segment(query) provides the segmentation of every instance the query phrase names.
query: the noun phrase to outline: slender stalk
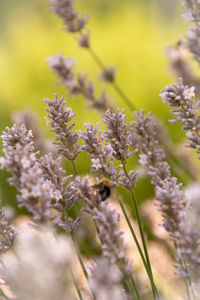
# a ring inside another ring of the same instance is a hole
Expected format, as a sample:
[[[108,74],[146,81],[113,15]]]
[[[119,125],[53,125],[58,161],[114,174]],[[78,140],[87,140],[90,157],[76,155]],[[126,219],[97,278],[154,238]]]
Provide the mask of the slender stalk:
[[[0,291],[0,296],[4,297],[5,299],[9,299],[2,290],[1,288]]]
[[[138,300],[142,300],[141,296],[140,295],[137,287],[134,279],[132,277],[131,279],[131,283],[135,290]]]
[[[156,293],[156,289],[155,284],[153,280],[152,275],[146,262],[144,255],[137,238],[133,228],[131,224],[125,209],[123,204],[121,200],[119,200],[119,203],[125,218],[130,230],[136,244],[137,248],[139,252],[145,268],[150,281],[151,286],[153,294],[155,295]]]
[[[117,93],[124,101],[131,111],[137,110],[135,106],[131,102],[128,97],[125,93],[121,88],[118,83],[115,80],[112,82],[111,83],[113,87]],[[106,70],[106,66],[104,64],[94,51],[92,48],[88,48],[88,51],[93,59],[96,63],[101,69]]]
[[[150,274],[154,283],[152,270],[151,268],[151,265],[149,257],[147,248],[145,239],[144,234],[141,218],[139,212],[138,206],[137,203],[133,190],[130,191],[132,197],[134,209],[135,211],[138,224],[143,246],[146,259],[146,262],[148,266]],[[128,172],[127,172],[125,164],[123,162],[123,168],[126,176],[128,179]],[[155,284],[153,289],[154,293],[154,297],[157,297],[158,294],[157,291]]]
[[[70,272],[75,286],[77,292],[80,300],[84,300],[83,299],[80,288],[79,287],[78,283],[71,269],[70,268]]]
[[[71,237],[73,241],[77,254],[78,258],[84,274],[86,279],[88,280],[88,274],[85,266],[81,256],[79,248],[78,248],[76,240],[74,235],[71,233]]]
[[[74,172],[76,176],[78,175],[78,171],[76,166],[75,161],[72,161],[72,165]]]
[[[187,267],[183,259],[180,259],[179,262],[184,268],[185,269],[188,276],[188,278],[184,278],[184,280],[187,296],[188,299],[191,300],[195,299],[195,297],[192,290],[190,277],[189,276],[189,272]],[[174,241],[174,246],[176,250],[177,251],[180,246],[176,243]]]

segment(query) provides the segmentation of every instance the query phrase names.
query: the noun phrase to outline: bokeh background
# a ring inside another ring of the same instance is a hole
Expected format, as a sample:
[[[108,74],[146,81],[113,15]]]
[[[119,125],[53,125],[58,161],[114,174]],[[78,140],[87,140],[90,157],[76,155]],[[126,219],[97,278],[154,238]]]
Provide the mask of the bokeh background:
[[[91,31],[92,46],[105,64],[117,67],[117,79],[120,85],[138,109],[142,108],[147,111],[151,111],[168,127],[172,140],[179,143],[184,136],[178,128],[167,123],[170,116],[168,106],[163,104],[159,95],[161,89],[166,85],[173,82],[174,78],[168,67],[168,60],[165,52],[167,46],[176,43],[179,37],[186,33],[186,25],[181,17],[182,11],[180,0],[127,0],[123,1],[115,0],[76,0],[76,10],[90,15],[88,27]],[[48,0],[40,0],[28,1],[0,0],[0,130],[11,124],[11,116],[13,112],[27,108],[32,109],[37,114],[40,127],[44,129],[46,136],[50,136],[50,131],[44,119],[46,113],[43,98],[47,97],[52,99],[57,92],[61,96],[67,96],[65,87],[56,85],[56,78],[50,71],[45,59],[55,53],[63,52],[65,56],[76,57],[77,62],[76,71],[87,71],[89,78],[94,82],[98,91],[105,87],[116,106],[125,108],[128,118],[132,119],[132,113],[111,87],[99,81],[99,70],[85,49],[79,48],[73,36],[63,31],[60,19],[50,11]],[[67,103],[77,115],[75,119],[77,128],[83,128],[83,122],[101,122],[101,117],[98,112],[87,109],[87,104],[82,97],[67,98]],[[6,182],[6,173],[1,171],[0,179],[2,204],[16,203],[15,196],[15,190],[9,187]],[[141,181],[137,187],[137,192],[141,201],[151,196],[153,192],[148,183]],[[80,172],[84,173],[90,171],[87,159],[80,158],[78,163]]]
[[[86,101],[81,97],[72,98],[68,97],[65,87],[56,84],[56,79],[47,66],[46,59],[53,54],[61,52],[66,56],[75,57],[77,61],[76,71],[88,71],[88,77],[94,82],[98,93],[104,87],[116,106],[125,108],[129,121],[133,118],[132,113],[111,87],[99,81],[99,70],[86,50],[79,48],[73,36],[63,31],[60,19],[50,11],[48,0],[0,0],[0,131],[12,124],[11,116],[14,112],[25,109],[32,109],[37,115],[40,128],[45,131],[45,137],[53,137],[44,119],[46,115],[43,99],[47,97],[52,100],[56,92],[60,97],[64,95],[68,106],[77,114],[75,118],[76,129],[83,129],[83,122],[100,122],[103,128],[102,117],[97,111],[88,110]],[[166,55],[166,48],[176,43],[178,39],[186,33],[187,25],[181,17],[183,10],[180,0],[76,0],[76,9],[82,13],[90,15],[90,19],[87,27],[91,30],[91,41],[94,49],[106,65],[117,66],[117,81],[136,107],[151,111],[157,116],[166,127],[173,142],[177,144],[181,143],[185,137],[185,133],[181,130],[179,125],[170,125],[168,121],[171,118],[167,104],[163,104],[159,95],[161,89],[176,80],[169,68],[168,59]],[[154,225],[157,236],[160,238],[157,216],[152,203],[144,200],[151,199],[154,195],[152,186],[147,178],[140,178],[137,183],[135,194],[141,205],[144,201],[147,208],[143,209],[145,230],[151,240],[156,239],[151,222],[151,233],[148,218],[154,218]],[[157,243],[156,248],[153,243],[150,252],[155,264],[159,262],[159,283],[163,280],[162,289],[166,288],[168,294],[170,290],[166,282],[166,276],[170,275],[170,281],[175,287],[177,283],[173,276],[173,263],[166,254],[170,248],[159,248]],[[10,174],[0,170],[0,193],[1,205],[10,205],[15,208],[16,214],[26,213],[23,209],[18,210],[16,202],[16,191],[7,184],[6,179]],[[76,163],[81,174],[89,173],[90,169],[89,160],[85,154],[81,154]],[[136,159],[129,160],[129,168],[135,169]],[[71,165],[66,163],[66,168],[68,173],[72,172]],[[159,245],[159,247],[163,246],[161,242],[169,239],[166,233]],[[124,191],[120,190],[123,197],[127,199]],[[175,153],[177,148],[173,146],[171,150]]]

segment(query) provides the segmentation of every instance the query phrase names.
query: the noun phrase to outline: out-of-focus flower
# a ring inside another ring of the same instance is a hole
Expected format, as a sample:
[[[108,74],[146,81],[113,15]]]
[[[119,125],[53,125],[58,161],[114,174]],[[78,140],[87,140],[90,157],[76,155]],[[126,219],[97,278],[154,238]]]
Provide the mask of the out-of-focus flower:
[[[59,236],[55,238],[53,231],[49,229],[38,231],[28,228],[19,234],[15,247],[15,251],[17,258],[16,260],[11,260],[6,257],[3,258],[4,266],[2,270],[5,280],[11,289],[13,294],[19,299],[23,300],[44,299],[42,300],[71,299],[77,299],[75,288],[73,285],[71,275],[71,269],[75,270],[73,264],[74,263],[73,250],[72,246],[68,238],[63,236]]]
[[[121,282],[123,277],[121,272],[117,266],[116,264],[111,263],[105,258],[101,258],[94,264],[91,270],[91,274],[90,281],[89,280],[90,287],[97,299],[106,300],[114,299],[117,300],[127,300],[127,297],[124,290],[122,289]]]
[[[186,21],[193,22],[200,22],[200,1],[198,0],[184,0],[183,3],[183,5],[185,9],[185,14],[183,15]]]
[[[200,47],[200,24],[195,24],[194,26],[190,26],[187,34],[186,41],[187,44],[186,44],[189,50],[193,55],[193,57],[200,65],[200,53],[199,55]]]
[[[49,140],[45,139],[43,130],[39,126],[38,122],[37,117],[33,111],[26,109],[28,110],[24,110],[16,112],[12,115],[12,117],[13,121],[17,124],[24,124],[27,130],[31,130],[32,132],[34,145],[35,149],[40,151],[41,154],[46,153],[48,153],[50,151],[55,151],[55,148],[54,150],[53,146]]]
[[[126,247],[123,240],[123,232],[119,230],[118,224],[120,219],[120,215],[116,211],[111,209],[108,203],[101,203],[100,206],[94,209],[93,217],[99,229],[99,236],[103,244],[102,248],[103,252],[103,256],[107,257],[111,263],[117,263],[123,275],[128,278],[132,277],[133,269],[131,263],[126,257]]]
[[[115,76],[116,70],[114,67],[107,67],[107,68],[103,70],[100,74],[100,78],[104,81],[110,83],[111,83],[115,80]]]
[[[4,252],[10,249],[12,249],[13,246],[16,238],[17,232],[14,226],[8,224],[8,222],[5,209],[3,207],[0,211],[0,253]]]
[[[62,83],[67,87],[70,96],[76,96],[79,94],[83,95],[90,104],[89,108],[93,108],[105,112],[108,108],[112,109],[112,106],[108,97],[105,91],[106,90],[102,90],[101,95],[97,96],[95,93],[95,88],[93,83],[87,79],[87,73],[80,73],[76,74],[73,70],[76,63],[74,59],[65,57],[61,54],[55,54],[48,58],[47,62],[53,72],[60,78]]]
[[[179,41],[178,43],[172,46],[167,48],[167,55],[169,58],[170,66],[177,78],[182,78],[184,84],[189,85],[195,86],[197,92],[200,93],[200,83],[190,63],[189,58],[190,57],[187,57],[186,49],[183,49],[184,45],[182,41]]]
[[[140,113],[139,113],[135,111],[134,114],[136,121],[131,123],[132,144],[141,152],[139,156],[140,156],[140,163],[145,166],[152,165],[158,163],[164,159],[165,157],[164,151],[162,149],[157,139],[157,124],[152,118],[152,112],[148,113],[145,117],[145,111],[143,110],[142,109]]]
[[[75,10],[74,5],[74,1],[72,0],[51,0],[49,1],[53,11],[62,19],[66,30],[73,33],[77,32],[81,32],[88,20],[88,16],[86,15],[80,16]]]

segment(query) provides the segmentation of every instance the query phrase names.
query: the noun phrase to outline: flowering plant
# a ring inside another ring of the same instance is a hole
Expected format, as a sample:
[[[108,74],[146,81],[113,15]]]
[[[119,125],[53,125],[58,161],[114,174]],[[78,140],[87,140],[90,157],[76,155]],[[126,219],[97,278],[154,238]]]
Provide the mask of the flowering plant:
[[[32,215],[28,226],[19,230],[10,225],[4,207],[0,211],[0,229],[1,275],[2,283],[0,293],[3,299],[94,299],[98,300],[117,299],[169,299],[160,282],[159,272],[156,272],[150,253],[150,245],[135,190],[138,177],[142,174],[149,177],[155,192],[154,203],[162,218],[161,225],[168,234],[168,246],[173,256],[176,275],[181,278],[185,286],[184,293],[180,289],[168,288],[176,295],[189,299],[198,299],[200,278],[199,225],[199,206],[200,184],[194,183],[196,176],[171,149],[163,136],[161,124],[150,113],[146,114],[143,109],[139,112],[117,82],[115,68],[106,66],[94,51],[90,39],[90,32],[85,28],[89,18],[76,12],[74,0],[50,0],[51,9],[63,20],[64,30],[75,36],[80,47],[86,49],[101,69],[100,79],[112,86],[133,113],[133,119],[128,121],[124,109],[116,108],[104,90],[97,97],[94,84],[88,80],[86,75],[74,72],[75,59],[65,57],[61,54],[55,54],[47,59],[48,65],[68,91],[69,95],[76,97],[79,93],[90,103],[89,108],[99,110],[105,125],[105,130],[99,130],[99,124],[84,123],[85,130],[78,130],[73,119],[75,115],[65,101],[56,94],[53,100],[43,99],[47,106],[47,123],[56,136],[53,145],[48,146],[36,124],[33,114],[27,111],[15,116],[15,125],[6,128],[1,137],[3,142],[3,155],[0,159],[1,168],[5,168],[12,176],[8,179],[10,185],[16,188],[18,205],[25,208]],[[173,108],[172,113],[174,117],[171,123],[180,122],[187,133],[188,147],[193,148],[200,154],[200,131],[199,101],[195,101],[199,91],[199,82],[191,71],[187,73],[189,62],[181,58],[182,51],[189,50],[199,64],[200,42],[199,34],[200,22],[200,4],[198,0],[184,0],[185,10],[184,18],[194,23],[183,42],[169,48],[168,53],[172,67],[178,76],[178,83],[170,85],[162,90],[161,97]],[[79,173],[77,159],[85,151],[90,161],[90,173],[83,176]],[[169,160],[174,160],[175,166],[194,181],[190,188],[184,186],[185,182],[179,183],[176,172],[170,165]],[[85,237],[98,248],[98,255],[84,253],[84,247],[80,244],[81,236]],[[139,158],[140,170],[129,169],[129,158]],[[121,228],[120,218],[126,220],[125,231],[130,232],[132,238],[127,241]],[[70,161],[74,173],[68,175],[62,164],[62,160]],[[127,200],[122,199],[119,188],[125,189]],[[140,259],[142,274],[135,266]],[[127,253],[133,242],[135,246],[133,253]],[[23,283],[31,273],[28,283]],[[129,210],[135,214],[135,219]]]

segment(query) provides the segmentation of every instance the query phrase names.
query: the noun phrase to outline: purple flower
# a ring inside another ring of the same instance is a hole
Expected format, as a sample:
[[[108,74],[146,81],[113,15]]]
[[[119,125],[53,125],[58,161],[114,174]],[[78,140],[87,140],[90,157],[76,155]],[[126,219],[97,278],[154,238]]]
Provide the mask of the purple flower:
[[[54,199],[57,201],[61,198],[60,192],[56,188],[50,181],[44,178],[42,169],[38,160],[36,151],[35,153],[32,138],[32,133],[26,129],[24,125],[15,125],[11,128],[7,128],[7,132],[4,132],[2,136],[4,146],[3,150],[5,157],[1,158],[1,166],[5,168],[13,175],[9,179],[9,183],[17,188],[18,194],[17,198],[20,206],[26,207],[28,211],[32,213],[34,221],[39,222],[44,222],[51,217],[51,200]]]
[[[171,120],[170,119],[171,123],[178,122],[183,125],[183,129],[188,131],[187,135],[188,137],[189,143],[188,147],[196,149],[198,154],[200,154],[200,137],[199,133],[200,127],[200,119],[199,110],[200,104],[199,100],[195,105],[195,92],[194,94],[195,88],[193,87],[189,88],[188,86],[183,86],[181,78],[178,84],[173,84],[169,86],[162,90],[161,96],[164,102],[168,102],[170,106],[176,107],[171,111],[175,118]]]
[[[79,138],[78,132],[76,131],[73,132],[72,129],[76,123],[69,124],[75,115],[70,108],[65,108],[65,102],[63,96],[59,101],[56,94],[54,100],[44,99],[44,101],[48,106],[47,110],[48,114],[47,116],[51,121],[46,120],[50,125],[53,131],[56,135],[55,140],[56,140],[55,144],[58,149],[58,153],[60,153],[69,160],[74,161],[80,152],[80,146],[78,142]]]
[[[186,37],[186,45],[189,50],[192,54],[195,61],[196,60],[200,65],[200,53],[199,55],[200,47],[200,24],[198,23],[193,26],[190,26]]]
[[[183,3],[183,5],[185,9],[185,14],[183,15],[186,21],[193,22],[200,22],[200,1],[198,0],[184,0]]]
[[[120,215],[115,210],[111,210],[108,203],[101,203],[100,206],[94,209],[93,218],[95,220],[96,224],[99,229],[99,236],[103,244],[102,248],[103,252],[103,256],[107,257],[111,263],[117,263],[122,273],[125,277],[129,277],[132,275],[133,271],[130,261],[126,259],[126,247],[123,240],[123,232],[120,231],[118,225],[120,219]]]
[[[76,96],[79,94],[83,95],[90,104],[89,108],[93,108],[105,112],[108,108],[112,109],[112,106],[104,89],[99,97],[95,95],[95,89],[93,83],[87,79],[87,74],[81,73],[75,74],[73,70],[75,63],[75,59],[64,57],[62,54],[54,55],[48,58],[47,61],[48,64],[54,73],[60,78],[62,83],[68,88],[69,94],[71,96]]]
[[[48,64],[52,71],[53,72],[61,79],[62,83],[72,88],[76,86],[76,83],[74,79],[74,74],[73,69],[76,63],[76,60],[73,58],[69,58],[65,57],[61,54],[54,54],[46,60]]]
[[[107,67],[107,68],[103,70],[100,74],[100,78],[104,81],[110,83],[111,83],[115,80],[115,76],[116,70],[114,67]]]
[[[6,213],[4,208],[3,207],[0,211],[0,253],[4,252],[10,249],[12,249],[13,246],[16,238],[17,232],[14,226],[8,224],[8,219],[7,221]]]
[[[93,264],[93,265],[91,269],[91,274],[89,284],[94,295],[95,295],[97,299],[103,299],[108,300],[112,299],[119,300],[126,300],[128,299],[126,294],[124,290],[123,292],[121,281],[122,282],[123,278],[122,274],[119,268],[116,264],[110,263],[106,258],[102,258]]]
[[[73,33],[78,32],[80,32],[84,27],[88,20],[88,16],[87,15],[79,16],[77,12],[75,11],[74,6],[74,1],[72,0],[50,0],[49,2],[52,7],[52,11],[54,11],[63,21],[66,30]]]
[[[129,156],[130,157],[135,152],[131,151],[130,153],[131,141],[131,137],[130,133],[127,129],[127,124],[123,121],[126,117],[125,113],[124,115],[124,110],[120,111],[119,109],[114,113],[113,113],[109,110],[106,111],[103,121],[107,126],[107,130],[105,131],[106,141],[112,146],[113,150],[113,155],[116,159],[121,160],[123,164]]]

